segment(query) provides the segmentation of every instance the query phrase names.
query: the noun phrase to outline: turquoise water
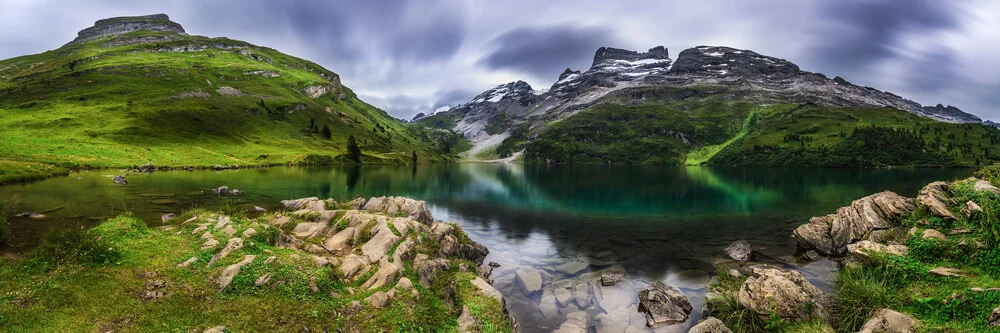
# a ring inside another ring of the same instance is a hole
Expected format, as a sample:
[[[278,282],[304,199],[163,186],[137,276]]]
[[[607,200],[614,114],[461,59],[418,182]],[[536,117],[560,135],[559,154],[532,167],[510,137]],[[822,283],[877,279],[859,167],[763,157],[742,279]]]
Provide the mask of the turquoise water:
[[[681,287],[699,310],[706,280],[714,273],[711,262],[720,257],[720,249],[738,239],[748,239],[766,260],[799,265],[808,278],[826,289],[834,265],[826,260],[808,264],[795,261],[791,231],[810,217],[830,213],[860,197],[887,189],[912,198],[925,183],[970,176],[971,169],[808,169],[597,166],[536,166],[493,164],[458,164],[448,165],[311,168],[293,167],[215,171],[128,173],[128,186],[117,186],[110,178],[125,171],[105,170],[86,172],[6,188],[21,200],[17,210],[47,214],[46,220],[11,219],[16,244],[3,252],[19,252],[31,247],[50,229],[95,225],[100,219],[130,210],[151,224],[158,224],[163,213],[177,213],[187,208],[231,204],[248,208],[256,205],[274,210],[280,200],[313,196],[341,199],[387,195],[405,196],[427,201],[437,219],[456,221],[468,231],[470,237],[492,250],[487,260],[500,263],[493,276],[497,288],[507,297],[511,311],[528,332],[556,329],[569,312],[584,311],[594,331],[612,324],[609,316],[621,316],[635,301],[635,292],[658,280]],[[590,295],[551,307],[552,293],[559,288],[583,289],[593,273],[611,267],[627,270],[629,282],[615,290],[590,290]],[[513,272],[520,268],[543,271],[544,291],[529,294],[518,288]],[[221,199],[210,190],[224,185],[247,192],[236,199]],[[616,326],[636,324],[635,315],[615,322]]]

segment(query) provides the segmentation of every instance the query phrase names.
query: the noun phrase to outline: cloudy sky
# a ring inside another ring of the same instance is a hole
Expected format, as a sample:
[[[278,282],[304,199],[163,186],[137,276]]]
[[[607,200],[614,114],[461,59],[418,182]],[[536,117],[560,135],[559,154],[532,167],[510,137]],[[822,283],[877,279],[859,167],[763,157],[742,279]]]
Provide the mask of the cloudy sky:
[[[365,100],[403,119],[444,106],[465,102],[489,87],[520,79],[539,89],[549,87],[564,68],[587,69],[597,48],[604,45],[643,51],[657,45],[667,46],[673,59],[682,49],[702,45],[725,45],[792,60],[805,70],[843,77],[855,83],[887,90],[925,104],[951,104],[987,119],[1000,120],[1000,0],[874,0],[870,1],[778,0],[729,1],[719,0],[677,1],[652,0],[632,1],[579,0],[561,1],[440,1],[428,0],[394,1],[163,0],[137,3],[133,1],[94,1],[0,0],[0,59],[54,49],[73,39],[78,31],[105,17],[166,13],[191,34],[228,37],[270,47],[318,63],[340,74],[343,81]]]

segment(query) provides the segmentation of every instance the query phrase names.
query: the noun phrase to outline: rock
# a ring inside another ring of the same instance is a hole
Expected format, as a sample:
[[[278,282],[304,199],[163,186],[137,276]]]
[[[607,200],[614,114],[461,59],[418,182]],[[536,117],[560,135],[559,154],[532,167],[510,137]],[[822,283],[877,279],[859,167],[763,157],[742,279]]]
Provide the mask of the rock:
[[[268,283],[270,281],[271,277],[271,273],[265,273],[265,274],[256,279],[254,285],[256,287],[258,287]]]
[[[128,183],[124,176],[119,175],[115,175],[112,179],[114,182],[122,186],[124,186],[128,184]]]
[[[992,184],[988,181],[981,179],[976,178],[972,178],[975,182],[973,188],[975,191],[982,192],[987,191],[995,193],[1000,195],[1000,189]]]
[[[213,238],[207,240],[202,244],[201,249],[204,250],[215,247],[219,244],[219,241]]]
[[[737,278],[741,277],[744,275],[737,269],[733,268],[728,270],[727,273],[730,277]]]
[[[1000,307],[998,307],[993,309],[988,318],[989,327],[995,327],[1000,326]]]
[[[351,244],[355,238],[357,233],[357,228],[353,227],[348,227],[328,238],[323,244],[327,250],[337,252],[350,251]]]
[[[417,221],[428,225],[433,222],[432,215],[425,202],[402,197],[372,197],[364,204],[361,209],[372,212],[382,212],[389,216],[393,216],[397,214],[402,214],[412,218]]]
[[[438,242],[441,242],[445,236],[452,235],[454,232],[454,227],[448,223],[436,222],[432,222],[430,230],[429,235],[432,239]]]
[[[546,292],[541,298],[537,306],[538,310],[541,312],[545,319],[550,321],[554,321],[558,317],[559,313],[559,307],[555,297],[552,293]]]
[[[399,279],[399,280],[394,287],[403,290],[405,290],[413,288],[413,284],[412,283],[408,278],[404,277],[403,277]]]
[[[243,238],[251,239],[255,234],[256,236],[257,232],[256,229],[252,228],[247,228],[242,234]]]
[[[573,261],[569,261],[559,265],[555,267],[558,271],[563,273],[567,275],[575,275],[581,271],[585,270],[589,265],[588,263],[580,261],[574,260]]]
[[[477,265],[481,265],[486,256],[488,255],[489,251],[486,247],[480,244],[474,242],[472,243],[461,243],[457,244],[454,257],[471,261]],[[574,266],[575,268],[579,266]]]
[[[962,271],[958,269],[953,268],[941,267],[937,267],[930,270],[929,273],[941,276],[950,277],[963,277],[964,275]]]
[[[386,260],[383,260],[380,264],[378,269],[375,274],[366,281],[361,287],[362,289],[369,290],[376,289],[390,284],[394,282],[396,277],[400,272],[398,267],[390,263]]]
[[[439,258],[431,260],[424,254],[418,254],[413,262],[413,266],[417,271],[420,284],[424,286],[430,286],[431,282],[438,271],[447,270],[451,264],[449,260],[443,258]]]
[[[177,215],[172,213],[168,213],[161,216],[161,221],[162,223],[166,223],[171,220],[175,218],[176,218]]]
[[[714,317],[709,317],[696,325],[689,330],[688,333],[732,333],[732,331],[720,320]]]
[[[226,246],[219,252],[214,255],[206,266],[210,266],[217,261],[226,257],[232,252],[240,249],[243,247],[243,243],[242,239],[238,238],[232,238],[227,241]]]
[[[731,244],[724,250],[727,255],[734,260],[741,262],[745,262],[750,260],[751,256],[752,249],[750,243],[744,240],[740,240]]]
[[[176,267],[181,268],[186,267],[195,262],[198,260],[198,257],[193,257],[177,265]]]
[[[234,189],[231,189],[227,186],[222,186],[212,190],[214,193],[220,196],[239,195],[243,193],[242,191]]]
[[[564,307],[569,304],[569,303],[573,298],[572,290],[571,292],[569,289],[563,288],[559,288],[554,291],[554,295],[559,306]]]
[[[479,332],[478,328],[480,324],[476,318],[472,316],[471,311],[468,305],[463,305],[461,315],[457,318],[458,326],[458,331],[463,333],[468,332]]]
[[[345,279],[351,279],[357,274],[361,271],[364,266],[369,264],[367,257],[354,254],[350,254],[345,256],[340,265],[340,269],[344,275]]]
[[[806,260],[813,261],[821,259],[821,255],[815,251],[811,250],[804,253],[801,258]]]
[[[948,189],[951,185],[947,182],[937,181],[929,184],[922,188],[917,198],[918,205],[925,207],[934,215],[946,219],[955,220],[956,218],[952,212],[948,208],[946,204],[948,200]]]
[[[389,252],[395,243],[402,238],[393,234],[385,222],[378,222],[378,225],[372,229],[373,237],[361,247],[362,254],[368,257],[370,262],[377,262]]]
[[[494,298],[502,305],[505,303],[502,294],[484,279],[478,277],[471,280],[472,284],[479,289],[480,293],[485,296]]]
[[[489,279],[493,272],[494,268],[490,266],[481,266],[477,268],[477,275],[485,279]]]
[[[493,261],[491,261],[487,264],[491,267],[495,267],[494,268],[502,266],[500,264]]]
[[[947,236],[940,232],[934,229],[928,229],[923,232],[922,238],[925,239],[932,239],[947,240]]]
[[[602,286],[612,286],[620,282],[624,279],[624,275],[620,273],[606,273],[601,275],[599,279]]]
[[[216,282],[217,286],[219,290],[224,290],[232,281],[235,276],[239,274],[241,268],[246,265],[250,263],[255,259],[256,255],[245,255],[244,259],[237,263],[228,266],[222,270],[222,272]]]
[[[291,232],[291,234],[300,239],[306,240],[322,235],[328,228],[327,223],[315,222],[305,222],[295,225],[294,229]]]
[[[152,164],[150,162],[139,167],[138,170],[141,172],[147,172],[147,173],[156,171],[156,167]]]
[[[755,311],[759,314],[767,314],[773,312],[782,318],[792,320],[806,317],[815,314],[825,317],[826,313],[826,302],[823,294],[820,290],[810,283],[797,271],[787,270],[769,266],[760,265],[749,268],[750,277],[745,281],[736,294],[738,300],[741,305]],[[806,313],[806,310],[811,308],[814,313]],[[807,304],[813,304],[809,308]]]
[[[542,284],[542,278],[539,271],[531,268],[526,268],[522,267],[517,269],[515,272],[515,278],[520,288],[528,294],[532,294],[541,290]]]
[[[692,306],[687,297],[677,289],[671,286],[667,286],[661,282],[654,282],[649,289],[638,291],[639,305],[639,311],[646,313],[647,326],[653,327],[663,324],[672,324],[684,322],[692,310]]]
[[[853,201],[851,206],[839,208],[835,214],[812,218],[808,223],[800,226],[792,233],[800,248],[813,249],[824,255],[841,255],[845,253],[847,245],[860,240],[874,230],[888,229],[892,226],[891,221],[898,219],[901,215],[911,212],[916,209],[913,199],[902,197],[891,191],[887,191],[878,193]]]
[[[42,214],[38,213],[30,212],[23,212],[14,216],[18,217],[27,218],[34,220],[41,220],[46,218],[46,216]]]
[[[360,210],[364,205],[367,200],[365,198],[359,197],[348,202],[347,205],[348,206],[352,209],[356,210]]]
[[[310,198],[305,198],[290,200],[285,200],[281,201],[282,205],[289,209],[294,210],[307,209],[315,211],[319,211],[324,209],[326,207],[322,203],[319,198],[315,197],[308,197]],[[310,209],[312,208],[321,208],[319,209]],[[321,204],[316,204],[318,202]]]
[[[260,213],[266,212],[268,211],[264,208],[257,206],[253,206],[254,211]]]
[[[319,267],[323,267],[332,266],[333,264],[331,260],[330,259],[314,255],[313,255],[309,258]]]
[[[566,320],[552,333],[584,333],[588,332],[588,326],[587,313],[583,311],[576,311],[566,315]]]
[[[227,225],[222,231],[226,236],[230,237],[234,236],[236,232],[235,227],[234,229],[232,225]]]
[[[855,255],[865,258],[869,257],[871,253],[886,253],[894,255],[903,256],[908,255],[908,247],[901,245],[884,245],[865,240],[852,244],[848,245],[848,252]]]
[[[204,331],[201,333],[224,333],[227,329],[227,327],[225,326],[215,326]]]
[[[374,293],[365,299],[366,302],[370,304],[377,309],[381,309],[387,305],[389,301],[388,295],[385,292],[379,291]]]
[[[831,230],[831,225],[836,215],[828,215],[821,217],[814,217],[810,219],[809,223],[801,225],[793,231],[793,236],[796,240],[800,248],[814,249],[825,255],[835,255],[840,254],[838,248],[834,246],[833,238],[830,236]]]
[[[862,326],[860,333],[912,333],[917,325],[917,321],[904,314],[885,308],[876,312],[875,315]]]
[[[974,202],[970,200],[966,203],[965,207],[960,211],[966,219],[970,219],[976,214],[981,213],[983,210],[979,205]]]
[[[948,235],[957,235],[970,234],[974,232],[972,229],[964,228],[957,228],[948,232]]]
[[[118,17],[99,20],[93,26],[80,31],[75,39],[65,46],[74,45],[111,36],[116,36],[132,32],[143,30],[151,32],[171,32],[182,35],[187,35],[181,25],[169,20],[168,16],[164,14],[153,14],[155,15],[124,17]],[[126,39],[124,38],[114,38],[113,40]],[[222,333],[221,329],[217,332],[211,333]],[[210,332],[206,330],[205,333]]]

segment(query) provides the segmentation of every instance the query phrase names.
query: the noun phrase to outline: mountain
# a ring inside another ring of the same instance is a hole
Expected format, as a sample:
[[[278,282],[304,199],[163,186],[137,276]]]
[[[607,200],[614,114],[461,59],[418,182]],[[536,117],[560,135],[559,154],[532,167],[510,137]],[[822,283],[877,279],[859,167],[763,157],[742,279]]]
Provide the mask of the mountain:
[[[414,121],[427,127],[453,129],[473,142],[475,146],[468,154],[473,158],[501,158],[524,153],[527,161],[570,163],[617,163],[716,164],[745,165],[722,157],[741,154],[758,165],[786,165],[797,161],[763,161],[748,156],[756,153],[732,149],[750,141],[770,153],[783,150],[833,149],[859,127],[877,125],[879,130],[904,129],[913,132],[940,128],[964,135],[958,128],[977,128],[973,133],[983,138],[997,135],[980,124],[982,119],[951,106],[925,106],[891,93],[853,84],[840,77],[829,78],[822,74],[805,71],[792,62],[746,50],[716,46],[700,46],[682,51],[674,62],[666,48],[657,47],[641,52],[605,47],[596,50],[591,68],[584,71],[565,70],[548,90],[537,90],[522,81],[507,83],[488,90],[462,105]],[[964,141],[958,144],[969,147],[957,156],[948,152],[937,154],[938,147],[928,147],[932,153],[919,159],[810,161],[804,164],[825,166],[878,165],[882,163],[963,165],[998,159],[1000,151],[976,148],[980,142]],[[771,133],[764,133],[762,124],[772,124],[780,121],[793,122]],[[828,123],[816,120],[813,126],[807,117],[842,118]],[[919,139],[936,145],[936,131]],[[944,135],[943,146],[952,139]],[[786,136],[795,136],[797,140],[785,140]]]
[[[364,163],[411,163],[414,151],[421,161],[438,161],[452,158],[440,148],[453,148],[462,139],[448,131],[411,127],[359,99],[353,91],[341,83],[339,75],[314,63],[264,47],[237,40],[189,35],[184,28],[164,14],[146,16],[109,18],[79,32],[78,38],[55,50],[0,61],[0,153],[1,159],[75,167],[120,167],[152,163],[158,166],[194,166],[305,163],[344,163],[348,136],[355,136],[362,149]]]

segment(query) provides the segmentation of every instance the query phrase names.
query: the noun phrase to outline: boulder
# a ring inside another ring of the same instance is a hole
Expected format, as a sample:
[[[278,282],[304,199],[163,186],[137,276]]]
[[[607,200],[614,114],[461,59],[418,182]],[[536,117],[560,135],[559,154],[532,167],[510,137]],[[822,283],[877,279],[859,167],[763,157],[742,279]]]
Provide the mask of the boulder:
[[[217,286],[219,290],[224,290],[232,281],[235,276],[238,275],[242,267],[250,263],[255,259],[256,255],[246,255],[243,260],[237,263],[230,265],[223,269],[219,277],[216,281]]]
[[[271,273],[265,273],[265,274],[259,277],[255,280],[254,286],[257,287],[267,284],[270,281],[271,277]]]
[[[357,210],[362,208],[367,200],[364,198],[358,197],[348,202],[347,205],[352,209]]]
[[[917,325],[917,321],[906,315],[889,309],[884,308],[876,312],[874,316],[863,325],[859,333],[912,333]]]
[[[285,200],[281,201],[282,205],[289,209],[294,210],[306,209],[307,206],[316,207],[316,203],[315,205],[314,202],[321,202],[319,198],[315,197],[308,197],[310,198],[305,198],[290,200]],[[325,205],[322,207],[325,208]]]
[[[654,282],[649,289],[638,291],[639,305],[639,311],[646,313],[647,326],[654,327],[658,325],[680,323],[686,321],[689,315],[692,310],[692,306],[687,297],[676,288],[666,285],[661,282]]]
[[[400,272],[400,269],[386,260],[383,260],[380,264],[378,269],[375,274],[368,279],[361,287],[362,289],[369,290],[380,288],[384,286],[392,284],[397,276]]]
[[[831,225],[836,215],[830,215],[811,218],[809,222],[798,227],[793,231],[793,236],[800,248],[813,249],[825,255],[835,255],[840,254],[838,248],[834,246],[833,238],[830,236],[831,230]]]
[[[480,277],[477,277],[470,281],[474,286],[478,288],[480,293],[485,296],[494,298],[502,305],[505,303],[502,294],[496,289],[488,282]]]
[[[750,243],[744,240],[741,240],[734,242],[724,249],[725,252],[730,258],[739,262],[745,262],[750,260],[751,256],[752,249]]]
[[[620,282],[624,279],[624,275],[620,273],[605,273],[600,276],[599,280],[602,286],[612,286]]]
[[[793,320],[817,314],[821,317],[826,317],[826,301],[823,292],[807,281],[798,271],[782,269],[770,266],[761,265],[749,268],[749,277],[740,288],[736,294],[738,302],[743,306],[753,310],[762,316],[773,312],[782,318]],[[813,313],[806,313],[807,309],[812,309]],[[812,304],[811,308],[806,304]]]
[[[588,327],[589,325],[586,311],[576,311],[566,315],[566,320],[552,333],[584,333],[588,332]]]
[[[351,244],[357,236],[358,229],[354,227],[348,227],[343,230],[326,239],[323,243],[324,248],[330,251],[337,252],[351,251]]]
[[[528,294],[531,294],[540,291],[542,286],[542,277],[539,271],[531,268],[522,267],[517,269],[515,272],[515,278],[519,287]]]
[[[366,302],[370,304],[377,309],[381,309],[387,305],[390,299],[388,295],[385,292],[379,291],[374,293],[365,299]]]
[[[454,232],[454,227],[448,223],[438,222],[432,222],[430,230],[428,234],[434,241],[439,242],[443,240],[445,236],[452,235]]]
[[[370,263],[366,256],[362,256],[354,254],[350,254],[345,256],[340,265],[340,269],[346,279],[350,279],[360,272],[364,266]]]
[[[1000,195],[1000,188],[983,179],[973,178],[975,182],[973,186],[974,190],[980,192],[987,191],[995,193]]]
[[[399,280],[394,287],[403,290],[405,290],[413,288],[413,284],[412,283],[408,278],[404,277],[403,277],[399,279]]]
[[[305,222],[297,224],[291,232],[291,234],[298,238],[303,239],[310,239],[322,235],[326,231],[328,227],[326,223],[316,222]]]
[[[204,333],[224,333],[227,329],[227,327],[225,326],[214,326],[216,327],[209,328],[201,332]]]
[[[479,332],[479,328],[480,324],[476,318],[471,314],[471,311],[468,305],[463,305],[461,315],[457,318],[458,326],[458,332],[463,333]]]
[[[214,255],[213,256],[208,263],[207,266],[211,266],[213,264],[217,261],[224,258],[234,251],[241,249],[244,246],[242,238],[232,238],[227,241],[226,246],[219,252]]]
[[[256,229],[252,228],[247,228],[249,229],[244,230],[242,234],[243,238],[247,238],[247,239],[251,238],[258,233]]]
[[[386,255],[401,237],[396,235],[390,230],[385,221],[381,221],[372,229],[373,237],[361,247],[362,254],[368,257],[370,262],[376,262]]]
[[[375,212],[382,212],[389,216],[393,216],[399,214],[410,217],[419,222],[426,224],[431,224],[433,220],[432,216],[425,202],[402,197],[372,197],[360,208],[366,211]]]
[[[940,232],[934,229],[928,229],[923,232],[922,238],[925,239],[930,239],[947,240],[948,238],[947,236]]]
[[[46,218],[46,215],[40,214],[41,213],[29,212],[23,212],[14,216],[18,217],[27,218],[34,220],[41,220]]]
[[[138,170],[141,172],[147,172],[147,173],[156,171],[156,167],[152,164],[150,162],[139,167]]]
[[[709,317],[696,325],[689,330],[688,333],[732,333],[732,331],[720,320],[714,317]]]
[[[426,254],[418,254],[414,260],[413,266],[417,270],[419,281],[423,286],[430,286],[437,272],[443,270],[447,270],[451,264],[449,260],[443,258],[439,258],[431,260]]]
[[[970,219],[975,215],[982,212],[984,210],[979,205],[974,202],[970,200],[966,202],[965,207],[960,211],[966,219]]]
[[[241,195],[244,193],[243,192],[237,189],[231,189],[227,186],[221,186],[212,190],[216,195],[222,196],[237,195]]]
[[[963,272],[959,269],[944,267],[936,267],[928,271],[929,273],[941,276],[950,277],[960,277],[964,276]]]
[[[869,257],[871,253],[886,253],[894,255],[903,256],[908,255],[908,247],[903,245],[885,245],[865,240],[852,244],[848,245],[848,251],[850,254],[865,258]]]
[[[946,203],[949,199],[948,194],[949,183],[940,181],[936,181],[929,184],[920,190],[917,200],[919,205],[925,207],[934,215],[946,219],[955,220],[956,218],[952,212],[948,208]]]
[[[891,191],[885,191],[861,198],[852,202],[851,206],[839,208],[835,214],[812,218],[808,223],[800,226],[792,233],[800,248],[813,249],[824,255],[841,255],[845,253],[847,245],[861,240],[867,235],[874,231],[887,229],[892,227],[892,222],[904,214],[914,211],[917,207],[913,199],[903,197]]]
[[[259,206],[253,206],[253,210],[258,213],[263,213],[268,211],[264,208]]]
[[[176,267],[181,268],[186,267],[195,262],[198,260],[198,257],[192,257],[187,260],[177,265]]]
[[[822,256],[817,252],[813,250],[809,250],[802,255],[801,258],[806,260],[811,261],[819,260]]]
[[[994,308],[988,317],[987,322],[988,320],[989,327],[995,327],[1000,326],[1000,307],[996,307],[998,308]]]
[[[176,218],[177,215],[173,213],[169,213],[161,216],[161,221],[162,223],[166,223],[171,220],[175,218]]]

